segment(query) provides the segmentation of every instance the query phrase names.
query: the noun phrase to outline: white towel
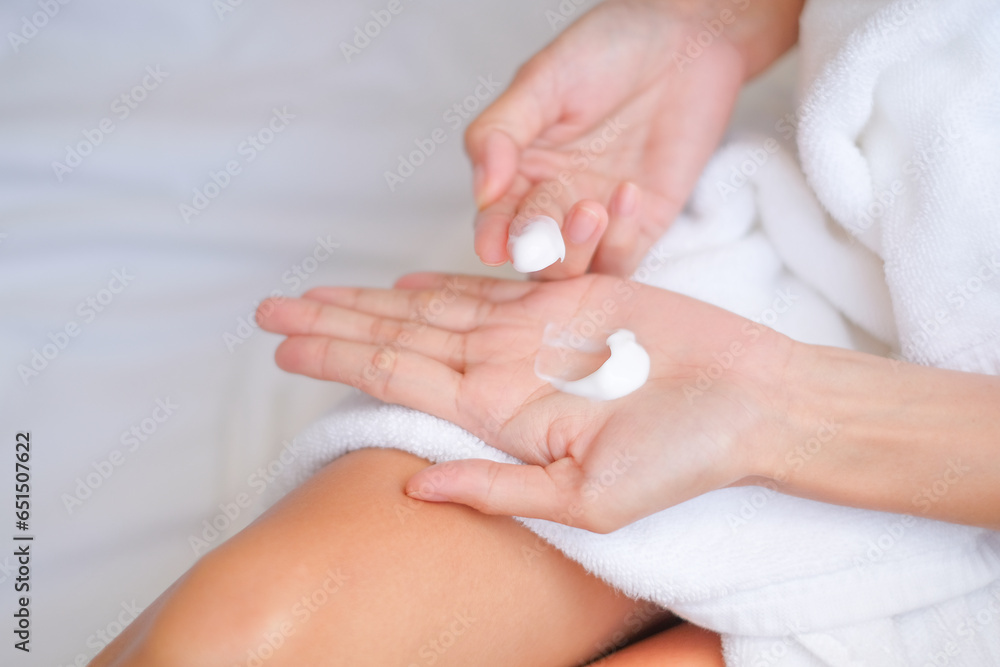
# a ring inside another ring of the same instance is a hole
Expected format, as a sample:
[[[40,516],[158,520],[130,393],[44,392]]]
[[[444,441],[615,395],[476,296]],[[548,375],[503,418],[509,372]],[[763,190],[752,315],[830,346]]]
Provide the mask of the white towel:
[[[987,2],[812,2],[803,18],[804,95],[800,111],[800,153],[812,190],[792,158],[768,138],[753,138],[723,147],[708,166],[687,210],[648,256],[636,279],[694,296],[760,321],[804,342],[853,347],[852,323],[909,360],[995,374],[1000,358],[1000,280],[986,271],[1000,247],[997,152],[1000,59],[995,44],[1000,10]],[[728,665],[980,665],[1000,662],[1000,533],[914,517],[833,506],[752,487],[714,491],[604,536],[532,518],[522,523],[628,595],[650,599],[699,624],[722,633]],[[357,396],[299,436],[300,466],[285,479],[287,489],[346,451],[372,446],[401,448],[436,462],[472,457],[514,461],[455,426],[431,416]],[[914,151],[937,145],[945,111],[951,131],[948,146],[922,162],[914,181],[907,180]],[[879,218],[858,226],[886,186],[895,198],[883,201]],[[940,309],[950,309],[931,335],[922,320]],[[962,307],[948,302],[962,284],[971,292]]]
[[[803,168],[815,193],[836,221],[885,260],[885,277],[893,302],[902,357],[921,364],[994,374],[1000,372],[1000,77],[1000,7],[995,0],[916,1],[825,0],[809,2],[802,20],[802,91],[798,140]]]

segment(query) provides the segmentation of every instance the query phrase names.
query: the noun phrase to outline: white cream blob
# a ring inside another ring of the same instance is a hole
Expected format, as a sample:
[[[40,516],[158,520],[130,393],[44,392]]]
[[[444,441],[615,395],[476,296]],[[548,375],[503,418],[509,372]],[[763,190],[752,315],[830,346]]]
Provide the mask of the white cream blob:
[[[610,349],[610,356],[596,371],[578,380],[568,381],[535,373],[541,378],[547,381],[559,391],[594,400],[611,400],[625,396],[640,388],[647,381],[651,368],[651,361],[647,352],[636,340],[634,333],[625,329],[618,329],[607,338],[607,344]]]
[[[546,216],[536,216],[528,221],[519,234],[509,236],[507,248],[515,270],[522,273],[539,271],[555,263],[565,259],[566,249],[558,223],[553,218]]]

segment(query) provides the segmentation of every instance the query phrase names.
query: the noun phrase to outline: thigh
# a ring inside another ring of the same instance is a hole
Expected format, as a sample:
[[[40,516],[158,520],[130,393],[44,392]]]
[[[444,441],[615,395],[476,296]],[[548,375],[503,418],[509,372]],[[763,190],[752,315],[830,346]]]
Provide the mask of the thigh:
[[[347,455],[329,465],[236,536],[203,558],[92,664],[97,665],[265,665],[272,667],[309,664],[401,666],[446,665],[577,665],[602,652],[601,648],[661,621],[665,613],[621,595],[509,517],[486,516],[464,506],[416,502],[403,494],[404,481],[428,462],[398,450],[367,449]]]
[[[629,646],[594,664],[594,667],[650,667],[662,665],[673,667],[725,667],[720,635],[685,622]]]

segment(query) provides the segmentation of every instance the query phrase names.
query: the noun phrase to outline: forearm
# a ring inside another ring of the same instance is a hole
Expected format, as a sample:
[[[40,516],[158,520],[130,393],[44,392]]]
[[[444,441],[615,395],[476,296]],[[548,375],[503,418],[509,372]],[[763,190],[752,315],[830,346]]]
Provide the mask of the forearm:
[[[784,433],[768,452],[762,472],[784,493],[839,504],[896,512],[1000,529],[1000,378],[924,367],[834,348],[795,345],[784,375],[786,413]]]

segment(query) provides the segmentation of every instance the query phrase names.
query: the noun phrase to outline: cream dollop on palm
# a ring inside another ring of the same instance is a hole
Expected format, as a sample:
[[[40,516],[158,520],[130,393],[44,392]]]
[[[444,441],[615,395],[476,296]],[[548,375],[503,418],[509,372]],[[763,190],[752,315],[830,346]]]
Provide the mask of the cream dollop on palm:
[[[423,499],[464,503],[483,512],[549,519],[604,533],[710,490],[739,483],[757,474],[760,445],[771,438],[780,409],[769,370],[780,366],[787,338],[721,309],[681,295],[608,276],[591,274],[557,282],[523,282],[438,274],[416,274],[402,278],[393,289],[317,288],[300,298],[264,302],[257,315],[262,328],[288,336],[275,354],[279,367],[292,372],[353,385],[382,400],[424,411],[452,422],[481,437],[487,443],[524,461],[526,465],[510,465],[472,459],[427,469],[408,481],[407,492]],[[560,392],[534,372],[546,324],[566,325],[595,310],[607,313],[609,329],[628,328],[642,341],[653,363],[648,381],[637,391],[616,400],[598,402]],[[713,355],[730,348],[735,340],[747,344],[746,351],[710,388],[691,397],[698,373],[715,362]]]

